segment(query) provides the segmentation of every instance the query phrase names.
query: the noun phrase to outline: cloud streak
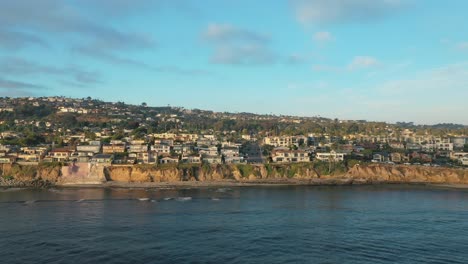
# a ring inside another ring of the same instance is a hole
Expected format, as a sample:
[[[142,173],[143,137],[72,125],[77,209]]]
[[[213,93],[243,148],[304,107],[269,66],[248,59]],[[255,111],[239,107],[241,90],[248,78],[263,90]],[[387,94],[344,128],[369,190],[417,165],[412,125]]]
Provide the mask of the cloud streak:
[[[0,91],[3,97],[4,96],[28,96],[36,94],[37,91],[45,89],[43,86],[25,82],[11,80],[0,77]]]
[[[60,67],[50,66],[40,64],[30,61],[15,57],[0,58],[0,74],[16,76],[43,75],[50,75],[61,78],[64,78],[82,85],[93,85],[102,83],[101,77],[99,73],[91,71],[87,71],[77,66],[69,66],[61,68]]]
[[[290,0],[292,6],[298,21],[304,24],[313,24],[318,25],[342,23],[355,22],[366,22],[381,19],[401,10],[410,2],[407,0]]]
[[[212,45],[213,49],[213,53],[210,59],[211,62],[217,64],[240,65],[263,65],[275,63],[278,59],[278,55],[273,52],[270,48],[270,39],[267,35],[252,31],[235,27],[227,24],[210,24],[202,34],[203,39]]]
[[[15,50],[23,48],[27,46],[31,46],[46,47],[48,46],[46,42],[40,38],[35,35],[27,33],[17,31],[13,31],[0,28],[0,48],[11,50]]]
[[[58,37],[62,39],[69,39],[73,40],[68,45],[73,50],[85,50],[89,53],[98,54],[102,56],[95,56],[92,58],[115,62],[118,60],[111,60],[108,58],[119,57],[116,53],[125,51],[146,50],[155,48],[156,44],[151,35],[135,32],[126,32],[115,28],[103,22],[98,23],[90,20],[86,14],[89,9],[95,6],[104,5],[112,10],[111,6],[118,6],[119,2],[122,6],[130,5],[135,7],[139,6],[133,1],[126,1],[122,0],[114,1],[96,1],[94,5],[87,1],[76,1],[46,0],[36,1],[19,0],[15,1],[3,1],[0,10],[0,40],[3,40],[0,45],[3,49],[15,49],[23,47],[29,44],[33,44],[43,46],[47,46],[46,40],[36,37],[39,34],[51,37]],[[33,34],[23,32],[35,32],[34,36]],[[103,55],[106,52],[107,56]]]

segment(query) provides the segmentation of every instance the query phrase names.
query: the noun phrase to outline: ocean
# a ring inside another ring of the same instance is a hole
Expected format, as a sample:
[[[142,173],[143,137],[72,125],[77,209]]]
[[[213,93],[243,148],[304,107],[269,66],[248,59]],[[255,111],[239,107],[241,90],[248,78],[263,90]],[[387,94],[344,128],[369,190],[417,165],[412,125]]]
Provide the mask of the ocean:
[[[180,189],[103,189],[99,188],[31,190],[25,189],[5,189],[0,191],[0,263],[370,263],[468,263],[468,190],[398,185],[374,186],[293,186]]]

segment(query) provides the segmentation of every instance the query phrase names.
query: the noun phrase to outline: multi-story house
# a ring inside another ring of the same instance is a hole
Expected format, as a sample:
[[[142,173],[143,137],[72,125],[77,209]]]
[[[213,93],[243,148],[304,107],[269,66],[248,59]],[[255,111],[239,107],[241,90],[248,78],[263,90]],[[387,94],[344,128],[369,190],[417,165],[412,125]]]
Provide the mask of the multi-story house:
[[[151,150],[158,153],[158,155],[163,155],[170,154],[172,149],[173,148],[169,145],[163,144],[156,144],[152,146],[151,145]]]
[[[409,157],[402,153],[394,152],[390,154],[390,160],[395,163],[400,163],[407,162],[409,161]]]
[[[212,147],[199,148],[199,154],[204,155],[210,155],[215,156],[213,155],[218,155],[218,148],[215,146],[210,146]]]
[[[49,150],[48,156],[54,161],[62,162],[69,161],[70,158],[73,152],[73,151],[67,148],[57,148],[50,151]]]
[[[310,162],[310,157],[308,152],[307,151],[299,150],[277,149],[276,149],[271,152],[272,161],[276,163],[289,163],[306,162]]]
[[[103,145],[102,150],[103,153],[106,154],[120,153],[124,153],[126,150],[126,145],[122,143],[123,144],[115,144]]]
[[[179,161],[178,157],[174,157],[166,156],[168,157],[164,157],[159,160],[159,163],[162,164],[175,164],[179,162]]]
[[[94,156],[93,156],[91,160],[89,160],[93,163],[100,164],[109,165],[113,162],[114,156],[110,154],[98,154]]]
[[[78,145],[76,148],[77,151],[80,152],[87,152],[91,153],[96,154],[101,152],[101,145]]]
[[[303,136],[281,136],[279,137],[265,137],[264,140],[264,144],[266,145],[270,145],[276,147],[284,147],[299,146],[303,144],[307,144],[307,137]]]
[[[222,159],[220,155],[210,155],[206,154],[202,156],[202,161],[209,164],[220,164],[222,163]]]
[[[345,154],[343,153],[338,153],[334,151],[330,151],[332,152],[326,152],[316,153],[316,154],[315,158],[318,160],[325,161],[344,161]]]
[[[148,152],[148,145],[146,144],[133,144],[128,146],[128,152],[131,153],[141,153]]]

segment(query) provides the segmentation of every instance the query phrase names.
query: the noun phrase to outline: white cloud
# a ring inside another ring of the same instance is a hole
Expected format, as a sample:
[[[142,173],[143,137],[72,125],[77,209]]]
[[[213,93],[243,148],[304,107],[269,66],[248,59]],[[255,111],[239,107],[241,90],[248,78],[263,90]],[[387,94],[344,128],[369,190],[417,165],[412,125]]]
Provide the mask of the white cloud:
[[[315,41],[322,42],[327,42],[333,40],[333,37],[331,33],[329,32],[324,31],[320,32],[316,32],[313,37]]]
[[[325,24],[347,22],[377,20],[403,8],[410,0],[290,0],[295,11],[298,21],[305,24]]]
[[[348,66],[348,69],[351,70],[357,70],[365,68],[369,68],[377,66],[380,64],[378,60],[376,58],[369,56],[356,56],[353,60]]]

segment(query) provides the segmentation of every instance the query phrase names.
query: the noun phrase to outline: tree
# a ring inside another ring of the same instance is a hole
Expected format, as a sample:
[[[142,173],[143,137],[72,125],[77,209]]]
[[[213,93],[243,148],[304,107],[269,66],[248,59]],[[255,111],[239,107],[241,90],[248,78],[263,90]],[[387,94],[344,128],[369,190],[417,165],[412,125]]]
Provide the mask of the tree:
[[[465,144],[464,147],[464,152],[468,152],[468,144]]]
[[[92,140],[95,140],[96,139],[96,135],[95,133],[90,131],[86,131],[85,134],[85,138]]]
[[[143,102],[142,101],[141,106],[146,107],[147,105],[147,103],[146,102]]]

